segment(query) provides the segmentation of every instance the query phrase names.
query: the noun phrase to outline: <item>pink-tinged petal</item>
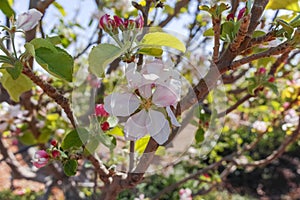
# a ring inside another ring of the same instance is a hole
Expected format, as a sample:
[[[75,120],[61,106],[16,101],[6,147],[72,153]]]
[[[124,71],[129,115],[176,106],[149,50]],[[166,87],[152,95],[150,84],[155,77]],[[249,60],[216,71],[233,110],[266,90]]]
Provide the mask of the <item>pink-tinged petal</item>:
[[[153,136],[152,136],[155,141],[160,145],[164,144],[168,139],[170,134],[170,130],[171,132],[169,125],[169,124],[170,123],[166,122],[163,127],[159,133]]]
[[[142,16],[140,14],[135,20],[136,28],[141,29],[143,28],[144,24],[144,20]]]
[[[178,97],[177,96],[171,89],[161,85],[158,85],[155,90],[153,94],[152,101],[154,104],[160,107],[164,107],[169,106],[174,104],[178,101]]]
[[[44,150],[38,150],[35,154],[35,158],[37,159],[44,158],[49,158],[49,154]]]
[[[140,95],[144,98],[149,99],[152,95],[152,89],[151,84],[146,84],[144,85],[143,85],[138,88]]]
[[[160,134],[165,125],[165,123],[168,123],[168,119],[167,121],[166,118],[161,112],[153,110],[149,110],[148,112],[147,125],[147,129],[148,131],[151,136],[155,136],[156,134]]]
[[[110,15],[106,14],[102,16],[99,21],[99,28],[103,29],[107,29],[106,28],[108,24],[109,18],[110,20]]]
[[[112,93],[112,94],[104,98],[104,109],[110,114],[114,116],[128,116],[132,114],[140,105],[140,100],[134,95],[130,93]]]
[[[141,73],[146,74],[153,74],[160,75],[164,68],[164,65],[162,61],[158,59],[157,59],[153,61],[145,64],[141,71]]]
[[[121,26],[122,25],[123,27],[124,24],[123,19],[118,16],[114,15],[116,16],[113,16],[115,22],[117,27]]]
[[[138,72],[137,72],[135,68],[135,64],[131,64],[133,63],[129,64],[127,68],[126,69],[125,75],[129,86],[132,89],[136,89],[141,85],[142,79],[142,75]]]
[[[144,110],[141,110],[141,111],[135,114],[128,119],[124,127],[124,130],[126,139],[131,140],[136,140],[146,135],[147,133],[146,125],[148,117],[148,113]]]
[[[16,25],[18,29],[23,29],[24,31],[28,31],[32,29],[36,26],[43,15],[41,12],[35,9],[31,9],[26,12],[19,15],[18,16],[17,20]]]
[[[173,112],[170,107],[171,106],[167,106],[166,109],[167,113],[170,118],[171,122],[174,126],[179,127],[181,126],[179,122],[177,120]]]

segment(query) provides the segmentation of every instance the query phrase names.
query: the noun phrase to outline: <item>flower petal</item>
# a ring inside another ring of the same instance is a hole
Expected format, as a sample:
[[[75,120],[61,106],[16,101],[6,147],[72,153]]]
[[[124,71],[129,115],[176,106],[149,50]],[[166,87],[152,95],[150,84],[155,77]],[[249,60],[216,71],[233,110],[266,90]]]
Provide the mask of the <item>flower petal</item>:
[[[17,23],[17,28],[19,29],[23,29],[24,31],[28,31],[32,29],[36,26],[43,15],[41,12],[35,9],[31,9],[26,12],[19,15],[18,14]]]
[[[147,134],[146,124],[148,116],[147,112],[145,110],[141,110],[141,111],[135,114],[128,119],[125,125],[124,130],[125,134],[125,138],[129,140],[136,140],[142,137]]]
[[[178,97],[177,96],[171,89],[161,85],[158,85],[155,90],[153,94],[152,102],[156,105],[160,107],[164,107],[169,106],[174,104],[178,101]]]
[[[170,107],[171,106],[167,106],[166,109],[167,113],[170,118],[171,122],[174,126],[179,127],[181,126],[179,122],[177,120],[173,112]]]
[[[169,125],[169,124],[167,121],[161,130],[160,133],[153,136],[152,136],[155,141],[160,145],[164,144],[168,139],[170,134],[170,130],[171,132]]]
[[[134,112],[139,106],[140,104],[140,100],[134,95],[130,93],[112,93],[112,94],[104,98],[104,109],[110,114],[114,116],[128,116]]]
[[[135,64],[130,63],[127,67],[126,70],[125,74],[128,84],[129,88],[134,89],[136,89],[141,85],[142,81],[142,75],[138,72],[137,72],[135,68]]]
[[[165,123],[169,123],[165,117],[161,112],[153,110],[149,110],[148,112],[147,125],[147,129],[149,133],[152,136],[156,136],[154,135],[160,134],[165,125]]]

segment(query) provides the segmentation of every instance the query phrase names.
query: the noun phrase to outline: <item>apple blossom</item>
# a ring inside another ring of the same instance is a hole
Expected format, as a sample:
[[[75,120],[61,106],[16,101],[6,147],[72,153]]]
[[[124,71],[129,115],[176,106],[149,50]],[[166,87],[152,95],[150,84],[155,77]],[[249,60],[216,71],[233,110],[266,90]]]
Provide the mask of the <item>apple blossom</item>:
[[[101,129],[104,131],[107,131],[110,127],[109,123],[105,121],[105,123],[104,121],[101,125]]]
[[[148,132],[158,144],[162,144],[167,141],[171,130],[169,123],[165,115],[169,116],[171,123],[175,126],[180,126],[175,116],[172,111],[170,106],[175,106],[178,101],[179,101],[181,92],[181,83],[179,74],[172,69],[165,67],[159,59],[145,65],[140,72],[136,71],[133,65],[128,66],[126,76],[128,84],[128,88],[133,91],[130,93],[113,93],[104,99],[104,108],[110,115],[123,117],[130,116],[124,126],[125,137],[130,140],[136,140],[145,136]],[[166,108],[166,113],[161,112],[160,108]]]
[[[57,150],[53,150],[51,153],[53,158],[56,158],[60,156],[60,152]]]
[[[109,112],[108,114],[104,108],[104,105],[102,104],[97,104],[95,107],[95,112],[96,116],[107,117],[109,116]]]
[[[144,20],[142,16],[140,14],[135,20],[136,28],[141,29],[143,28],[144,24]]]
[[[191,197],[192,193],[191,189],[188,188],[184,189],[182,187],[182,190],[181,188],[179,192],[180,200],[192,200],[192,195]]]
[[[45,167],[43,166],[47,165],[48,162],[50,157],[48,153],[44,150],[40,150],[36,152],[34,156],[34,158],[33,165],[38,168]]]
[[[28,31],[33,29],[36,26],[43,15],[41,12],[35,9],[31,9],[29,10],[19,15],[18,15],[16,23],[17,29],[23,29],[24,31]]]

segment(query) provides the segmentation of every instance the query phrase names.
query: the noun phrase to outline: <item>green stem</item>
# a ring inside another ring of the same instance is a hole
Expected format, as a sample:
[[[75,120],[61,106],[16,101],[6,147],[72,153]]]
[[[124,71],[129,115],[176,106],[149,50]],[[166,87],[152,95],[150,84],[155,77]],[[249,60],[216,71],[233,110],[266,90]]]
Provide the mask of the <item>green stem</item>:
[[[15,58],[17,59],[17,54],[15,46],[14,37],[15,39],[15,34],[14,33],[10,33],[10,36],[11,40],[14,53]]]

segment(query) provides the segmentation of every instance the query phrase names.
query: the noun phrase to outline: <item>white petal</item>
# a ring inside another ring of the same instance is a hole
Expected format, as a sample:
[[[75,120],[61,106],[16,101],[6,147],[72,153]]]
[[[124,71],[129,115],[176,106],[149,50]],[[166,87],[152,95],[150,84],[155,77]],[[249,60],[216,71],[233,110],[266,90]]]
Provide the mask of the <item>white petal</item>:
[[[134,112],[139,106],[140,104],[140,100],[134,95],[130,93],[112,93],[112,94],[104,98],[104,107],[106,111],[110,114],[114,116],[128,116]]]
[[[26,12],[19,15],[18,14],[17,23],[17,28],[19,29],[23,29],[24,31],[28,31],[32,29],[37,25],[43,14],[39,11],[35,9],[31,9]]]
[[[164,107],[169,106],[174,104],[178,101],[178,97],[177,96],[171,89],[161,85],[158,85],[155,90],[153,94],[152,102],[156,105],[160,107]]]
[[[171,132],[168,121],[161,130],[160,133],[153,136],[152,136],[155,141],[160,145],[164,144],[168,139],[170,134],[170,130]]]
[[[147,125],[147,129],[149,133],[152,136],[156,136],[154,135],[159,134],[164,127],[166,122],[167,124],[168,122],[165,117],[161,112],[153,110],[149,110],[148,112]]]
[[[131,89],[136,89],[141,85],[142,81],[142,75],[138,72],[136,71],[135,66],[134,64],[129,64],[129,65],[126,69],[126,77],[128,84]]]
[[[171,106],[167,106],[166,109],[167,112],[169,117],[170,117],[171,122],[174,126],[179,127],[181,126],[179,122],[177,120],[173,112],[170,107]]]
[[[138,88],[139,92],[142,97],[147,99],[151,97],[152,93],[152,91],[151,84],[148,84],[144,85]]]
[[[4,122],[0,124],[0,132],[4,132],[7,128],[8,127],[8,123],[6,122]]]
[[[145,110],[141,110],[141,111],[135,114],[128,119],[125,125],[124,130],[126,139],[131,140],[136,140],[142,137],[147,134],[146,123],[148,116],[148,115]]]

